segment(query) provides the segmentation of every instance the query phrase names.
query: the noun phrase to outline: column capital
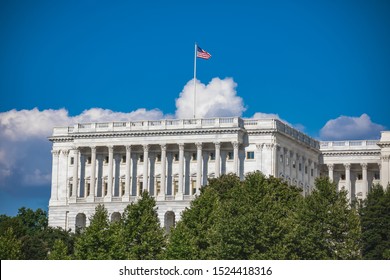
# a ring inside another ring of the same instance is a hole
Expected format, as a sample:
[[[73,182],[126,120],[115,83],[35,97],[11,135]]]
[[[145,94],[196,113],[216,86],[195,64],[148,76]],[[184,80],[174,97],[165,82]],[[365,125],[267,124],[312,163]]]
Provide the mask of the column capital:
[[[256,144],[257,151],[258,150],[262,150],[263,148],[263,143],[259,143],[261,144]]]
[[[161,147],[161,149],[162,151],[166,151],[167,149],[167,144],[166,145],[165,143],[160,145]]]
[[[69,150],[67,149],[63,150],[61,150],[61,151],[64,156],[68,156],[69,152]]]
[[[351,164],[349,163],[345,163],[343,164],[346,170],[350,170]]]
[[[180,150],[184,150],[184,143],[178,143],[179,149]]]
[[[114,146],[112,145],[108,145],[107,147],[109,152],[113,152]]]
[[[149,150],[150,145],[148,144],[144,144],[143,146],[144,152],[148,152]]]
[[[237,141],[233,141],[232,144],[235,149],[237,149],[239,146],[239,142]]]
[[[96,145],[91,145],[93,146],[90,146],[91,151],[96,151]]]
[[[327,164],[327,166],[329,170],[333,170],[334,168],[334,164]]]
[[[61,151],[59,150],[51,150],[52,155],[55,156],[59,156],[59,155]]]
[[[366,163],[362,163],[360,164],[362,168],[363,169],[367,169],[368,164]]]
[[[266,148],[270,150],[274,148],[275,147],[276,147],[274,143],[268,143],[264,144]]]
[[[218,147],[219,149],[221,145],[222,144],[218,141],[214,142],[216,149]]]
[[[73,149],[73,151],[75,154],[79,152],[79,147],[75,146],[71,149]]]
[[[196,142],[195,144],[197,148],[198,149],[202,149],[202,144],[204,144],[200,142]]]
[[[126,151],[127,152],[131,152],[131,145],[125,145]]]

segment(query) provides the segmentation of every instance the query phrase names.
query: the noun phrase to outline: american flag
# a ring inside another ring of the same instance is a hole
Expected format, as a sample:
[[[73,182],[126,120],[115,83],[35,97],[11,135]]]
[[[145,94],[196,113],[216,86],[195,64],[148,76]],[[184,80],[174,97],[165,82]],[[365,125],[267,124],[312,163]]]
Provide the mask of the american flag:
[[[210,58],[211,56],[211,54],[206,51],[202,49],[198,46],[197,47],[197,57],[204,59],[206,59],[206,60]]]

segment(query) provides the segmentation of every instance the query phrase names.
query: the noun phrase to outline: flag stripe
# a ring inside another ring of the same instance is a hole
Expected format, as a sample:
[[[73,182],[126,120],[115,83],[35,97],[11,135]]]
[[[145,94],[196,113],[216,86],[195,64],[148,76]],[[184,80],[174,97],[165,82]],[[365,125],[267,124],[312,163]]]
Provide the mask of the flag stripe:
[[[211,56],[211,54],[206,51],[202,49],[198,46],[197,47],[197,57],[204,59],[209,59]]]

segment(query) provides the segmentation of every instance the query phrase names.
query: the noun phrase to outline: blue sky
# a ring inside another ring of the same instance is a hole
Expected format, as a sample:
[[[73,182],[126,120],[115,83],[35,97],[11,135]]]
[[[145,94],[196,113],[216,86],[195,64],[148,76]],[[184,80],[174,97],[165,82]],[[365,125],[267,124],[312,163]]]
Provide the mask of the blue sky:
[[[239,115],[244,117],[277,116],[314,137],[326,140],[378,138],[380,130],[390,128],[389,98],[390,88],[390,1],[245,1],[15,1],[1,0],[0,8],[0,213],[14,215],[20,206],[46,208],[49,200],[51,165],[50,144],[47,140],[54,125],[66,125],[72,122],[111,119],[187,117],[184,112],[191,108],[190,82],[193,77],[194,42],[211,53],[211,60],[197,60],[197,77],[203,96],[199,98],[201,116],[228,115]]]

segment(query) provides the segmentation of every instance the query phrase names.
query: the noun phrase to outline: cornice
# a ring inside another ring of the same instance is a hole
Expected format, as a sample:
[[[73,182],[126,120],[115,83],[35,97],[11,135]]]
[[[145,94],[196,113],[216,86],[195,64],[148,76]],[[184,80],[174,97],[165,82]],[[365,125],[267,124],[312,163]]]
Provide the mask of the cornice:
[[[380,151],[321,151],[321,154],[324,156],[330,157],[339,156],[380,156]]]
[[[81,132],[70,133],[66,136],[55,136],[49,137],[49,140],[53,142],[70,142],[76,139],[113,138],[138,137],[163,136],[171,136],[198,135],[221,134],[239,134],[245,131],[243,128],[238,127],[234,128],[220,128],[198,129],[189,129],[167,130],[145,131],[119,131],[91,132],[87,132],[79,133]]]
[[[381,148],[390,147],[390,142],[386,141],[387,142],[378,142],[377,145]]]

